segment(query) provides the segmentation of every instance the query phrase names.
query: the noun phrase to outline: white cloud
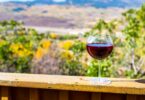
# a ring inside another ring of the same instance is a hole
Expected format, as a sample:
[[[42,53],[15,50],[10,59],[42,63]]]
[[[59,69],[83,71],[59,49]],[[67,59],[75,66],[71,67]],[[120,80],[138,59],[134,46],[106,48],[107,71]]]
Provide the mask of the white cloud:
[[[65,2],[67,0],[52,0],[55,2]]]

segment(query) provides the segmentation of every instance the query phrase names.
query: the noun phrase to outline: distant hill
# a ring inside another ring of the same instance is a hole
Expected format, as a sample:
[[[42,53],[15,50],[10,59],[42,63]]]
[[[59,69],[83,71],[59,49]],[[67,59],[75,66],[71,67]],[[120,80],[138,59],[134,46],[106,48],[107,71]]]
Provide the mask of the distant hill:
[[[145,0],[62,0],[62,3],[61,0],[35,0],[31,2],[14,2],[17,3],[24,3],[31,6],[31,5],[38,4],[50,4],[48,5],[54,4],[65,5],[69,5],[84,6],[93,6],[99,8],[115,7],[122,7],[120,8],[128,7],[126,8],[134,7],[138,7],[142,5],[144,2],[145,4]]]

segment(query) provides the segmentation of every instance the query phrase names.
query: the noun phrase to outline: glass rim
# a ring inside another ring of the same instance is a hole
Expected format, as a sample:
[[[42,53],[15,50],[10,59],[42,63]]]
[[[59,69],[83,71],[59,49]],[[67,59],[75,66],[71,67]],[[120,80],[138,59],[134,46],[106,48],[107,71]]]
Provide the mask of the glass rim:
[[[114,44],[112,38],[109,34],[93,34],[93,35],[88,36],[87,40],[86,41],[87,43],[92,43],[97,41],[94,41],[98,38],[101,40],[101,36],[102,38],[106,38],[106,39],[104,39],[104,40],[109,40],[109,41],[106,41],[111,44]],[[100,38],[99,37],[100,37]],[[102,40],[103,40],[103,39]]]

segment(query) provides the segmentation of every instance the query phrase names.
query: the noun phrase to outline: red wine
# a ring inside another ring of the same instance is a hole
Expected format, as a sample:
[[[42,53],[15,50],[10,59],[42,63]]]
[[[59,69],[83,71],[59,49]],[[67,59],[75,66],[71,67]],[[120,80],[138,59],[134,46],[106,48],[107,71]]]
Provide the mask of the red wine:
[[[113,45],[109,43],[89,43],[91,44],[87,44],[87,50],[90,55],[91,56],[96,59],[100,59],[100,60],[105,58],[109,56],[109,55],[112,51],[113,49]]]

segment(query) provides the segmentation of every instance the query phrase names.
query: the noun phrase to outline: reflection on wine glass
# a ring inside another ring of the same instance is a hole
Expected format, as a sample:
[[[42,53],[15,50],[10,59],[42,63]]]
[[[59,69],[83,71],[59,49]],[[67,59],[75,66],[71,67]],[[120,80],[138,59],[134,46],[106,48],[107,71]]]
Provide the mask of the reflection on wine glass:
[[[98,78],[94,78],[90,81],[93,82],[94,84],[101,85],[106,85],[111,83],[111,82],[110,80],[106,78],[102,78],[101,75],[101,68],[100,63],[101,65],[101,60],[102,60],[108,57],[111,53],[113,49],[113,44],[112,40],[110,36],[105,34],[97,34],[93,36],[90,36],[87,40],[87,50],[90,56],[94,58],[94,59],[98,59],[99,64],[98,69],[99,69],[98,72]]]

